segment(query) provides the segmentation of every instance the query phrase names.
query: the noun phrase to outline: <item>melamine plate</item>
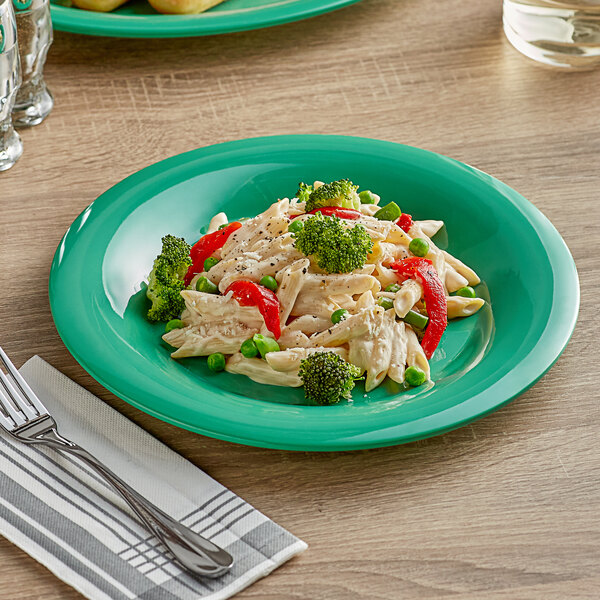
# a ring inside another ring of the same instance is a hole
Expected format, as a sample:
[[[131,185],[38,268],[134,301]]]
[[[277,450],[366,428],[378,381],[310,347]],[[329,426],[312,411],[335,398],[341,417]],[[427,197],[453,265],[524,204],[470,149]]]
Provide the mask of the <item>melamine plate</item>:
[[[551,366],[563,350],[575,326],[579,303],[578,276],[569,250],[551,223],[528,201],[506,185],[479,170],[437,154],[389,142],[349,137],[305,135],[249,139],[202,148],[159,162],[132,175],[103,194],[74,221],[58,247],[50,275],[50,302],[56,326],[69,351],[94,378],[121,398],[155,417],[201,434],[250,445],[299,450],[344,450],[400,444],[449,431],[501,407],[536,382]],[[164,326],[148,324],[144,316],[147,304],[143,287],[165,234],[172,233],[194,243],[212,216],[223,209],[231,219],[258,214],[279,197],[294,196],[299,181],[333,180],[345,177],[381,195],[384,201],[394,200],[416,219],[443,219],[446,225],[434,241],[473,267],[484,281],[475,289],[488,303],[475,317],[451,322],[430,364],[435,385],[406,391],[390,381],[366,395],[362,382],[355,388],[352,401],[329,407],[305,405],[303,390],[260,385],[242,376],[208,371],[204,357],[174,361],[160,338]]]
[[[73,7],[64,6],[59,0],[51,0],[52,23],[56,30],[92,35],[137,38],[165,38],[210,35],[263,28],[304,19],[335,10],[344,6],[358,2],[360,0],[228,0],[204,13],[196,15],[165,15],[157,13],[146,0],[133,0],[109,13],[102,13],[83,10]]]

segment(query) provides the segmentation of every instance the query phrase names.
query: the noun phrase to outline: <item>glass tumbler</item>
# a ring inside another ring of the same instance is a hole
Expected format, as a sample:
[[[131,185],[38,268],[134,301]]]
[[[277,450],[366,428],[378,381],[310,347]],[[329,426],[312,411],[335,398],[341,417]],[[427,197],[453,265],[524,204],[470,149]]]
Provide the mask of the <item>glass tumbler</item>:
[[[50,11],[49,0],[12,0],[16,16],[19,50],[22,73],[22,82],[16,98],[13,114],[13,121],[16,127],[27,127],[39,124],[48,116],[53,106],[53,98],[44,81],[43,70],[46,60],[47,53],[53,41],[53,32]]]
[[[541,63],[566,69],[587,69],[600,65],[600,0],[503,0],[503,21],[505,33],[510,43],[523,54]]]
[[[12,110],[21,79],[15,17],[11,0],[0,0],[0,172],[12,167],[21,155],[23,149],[21,139],[14,129],[12,121]]]

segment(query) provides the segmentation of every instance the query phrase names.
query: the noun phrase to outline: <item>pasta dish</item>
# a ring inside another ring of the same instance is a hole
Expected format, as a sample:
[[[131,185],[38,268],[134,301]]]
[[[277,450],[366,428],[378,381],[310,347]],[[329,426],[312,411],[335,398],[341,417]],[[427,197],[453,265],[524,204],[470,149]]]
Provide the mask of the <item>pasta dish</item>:
[[[148,316],[150,321],[166,321],[164,340],[173,347],[172,359],[207,356],[209,369],[244,375],[262,384],[305,388],[306,397],[317,404],[332,404],[348,398],[356,380],[363,379],[367,393],[388,378],[409,388],[430,381],[429,362],[450,319],[472,316],[485,304],[472,287],[481,282],[476,273],[457,258],[436,246],[432,239],[443,226],[442,220],[414,220],[392,201],[382,207],[380,197],[370,191],[361,191],[347,179],[328,183],[301,184],[295,198],[281,198],[256,217],[230,222],[223,211],[212,218],[207,233],[191,247],[181,238],[166,236],[149,278],[147,294],[152,303]]]

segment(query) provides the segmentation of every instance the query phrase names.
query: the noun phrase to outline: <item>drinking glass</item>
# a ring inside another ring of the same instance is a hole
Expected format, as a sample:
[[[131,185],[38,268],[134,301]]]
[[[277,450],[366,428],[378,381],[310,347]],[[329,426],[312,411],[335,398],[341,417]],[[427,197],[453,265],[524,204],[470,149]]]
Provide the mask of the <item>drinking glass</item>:
[[[13,120],[16,127],[27,127],[39,124],[48,116],[53,106],[53,98],[44,81],[43,70],[46,60],[47,52],[53,41],[53,32],[50,11],[49,0],[12,0],[16,16],[19,50],[22,74],[22,82],[16,98],[13,114]]]
[[[568,69],[585,69],[600,65],[600,0],[504,0],[503,22],[505,34],[512,45],[528,57],[545,64]]]
[[[15,16],[11,0],[0,0],[0,172],[11,168],[21,155],[23,150],[21,139],[15,131],[12,122],[12,110],[20,81],[20,64],[18,50]]]

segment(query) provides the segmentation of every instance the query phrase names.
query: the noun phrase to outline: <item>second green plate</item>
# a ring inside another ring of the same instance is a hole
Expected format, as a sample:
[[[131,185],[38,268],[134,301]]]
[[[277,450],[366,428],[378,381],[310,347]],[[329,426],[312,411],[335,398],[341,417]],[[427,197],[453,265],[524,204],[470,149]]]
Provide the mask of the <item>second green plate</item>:
[[[354,3],[360,0],[229,0],[204,13],[196,15],[165,15],[157,13],[146,0],[133,0],[109,13],[100,13],[64,6],[58,1],[51,0],[52,4],[51,8],[53,25],[57,30],[90,35],[137,38],[166,38],[210,35],[263,28],[304,19],[335,10]]]

